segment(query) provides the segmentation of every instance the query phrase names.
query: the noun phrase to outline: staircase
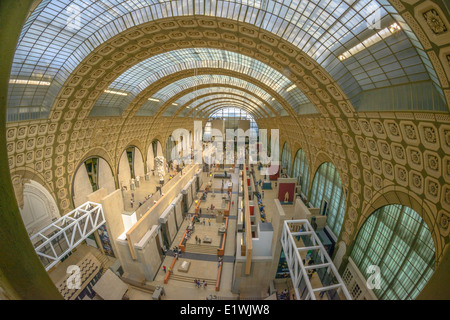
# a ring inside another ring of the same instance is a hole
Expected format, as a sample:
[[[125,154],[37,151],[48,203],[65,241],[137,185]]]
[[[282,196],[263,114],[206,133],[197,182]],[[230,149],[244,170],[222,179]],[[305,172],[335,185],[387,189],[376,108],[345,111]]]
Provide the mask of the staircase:
[[[195,286],[194,281],[195,279],[199,279],[201,284],[202,284],[204,280],[206,281],[208,286],[215,286],[216,284],[216,279],[212,279],[200,278],[193,277],[185,275],[180,274],[182,273],[176,272],[178,273],[172,273],[170,276],[170,281],[174,281],[172,280],[179,281],[189,283]]]
[[[102,276],[104,275],[109,268],[113,263],[113,261],[109,260],[112,258],[109,258],[105,255],[104,255],[99,252],[95,252],[95,256],[101,264],[102,268]]]
[[[191,253],[205,254],[212,255],[217,255],[217,253],[218,247],[215,246],[194,244],[186,244],[185,251]]]

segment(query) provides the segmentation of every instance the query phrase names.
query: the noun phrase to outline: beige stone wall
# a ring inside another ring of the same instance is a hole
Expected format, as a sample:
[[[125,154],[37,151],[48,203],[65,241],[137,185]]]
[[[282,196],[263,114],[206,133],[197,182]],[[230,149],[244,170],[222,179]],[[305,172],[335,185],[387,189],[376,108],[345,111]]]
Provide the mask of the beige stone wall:
[[[270,282],[274,279],[267,276],[271,269],[272,262],[271,258],[266,260],[252,261],[250,275],[246,277],[245,273],[246,263],[237,261],[235,263],[233,278],[232,291],[234,293],[239,293],[243,296],[250,297],[250,298],[265,297],[270,285]]]
[[[280,123],[280,145],[287,141],[291,145],[292,162],[299,148],[304,150],[309,161],[311,187],[314,175],[319,166],[326,161],[332,162],[338,170],[344,187],[348,195],[346,199],[346,213],[343,228],[339,237],[350,249],[359,229],[370,214],[383,205],[397,203],[410,207],[420,214],[427,224],[432,234],[435,244],[437,265],[441,259],[444,247],[449,240],[450,227],[448,223],[450,208],[450,157],[450,114],[438,113],[388,112],[378,113],[359,113],[358,117],[343,119],[339,117],[344,115],[336,108],[330,108],[330,115],[299,118],[298,126],[292,118],[277,119]],[[270,128],[275,119],[260,121],[261,127]]]

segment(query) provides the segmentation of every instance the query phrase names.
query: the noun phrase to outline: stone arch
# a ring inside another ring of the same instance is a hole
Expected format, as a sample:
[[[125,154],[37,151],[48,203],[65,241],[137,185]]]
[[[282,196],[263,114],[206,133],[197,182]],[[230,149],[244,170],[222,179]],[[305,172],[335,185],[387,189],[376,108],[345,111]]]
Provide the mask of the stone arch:
[[[333,161],[319,161],[324,159],[316,159],[316,165],[318,161],[320,164],[316,169],[315,167],[314,173],[311,177],[310,186],[308,192],[308,198],[309,202],[316,206],[314,208],[320,208],[321,212],[325,208],[325,204],[324,200],[326,200],[327,206],[327,224],[338,241],[344,232],[344,228],[348,209],[347,197],[346,193],[348,192],[344,185],[342,177],[337,166],[334,165]],[[330,165],[334,167],[334,175],[330,177],[328,171],[324,172],[328,178],[331,177],[335,180],[325,180],[328,182],[332,183],[332,189],[326,188],[327,184],[323,184],[323,189],[319,191],[320,184],[317,185],[317,190],[314,188],[316,180],[321,172],[321,168],[326,165]],[[328,212],[335,213],[329,216]],[[333,221],[328,219],[333,216]],[[334,211],[328,211],[331,207]]]
[[[330,162],[336,168],[338,172],[344,188],[345,188],[344,178],[343,174],[340,170],[340,166],[338,166],[335,162],[328,154],[323,151],[319,151],[314,158],[311,154],[312,161],[310,163],[311,176],[310,187],[311,189],[312,183],[313,181],[318,169],[319,169],[321,165],[327,162]]]
[[[306,191],[303,190],[302,191],[307,197],[309,189],[311,182],[311,162],[307,152],[297,143],[296,146],[295,152],[293,157],[292,168],[292,178],[296,178],[298,183],[299,182],[298,178],[299,177],[294,175],[295,163],[297,156],[300,152],[301,150],[305,157],[308,177],[307,175],[307,183],[305,183],[305,178],[303,175],[302,180],[300,185],[302,189],[305,187]]]
[[[377,290],[381,289],[382,296],[377,296],[378,299],[394,299],[389,294],[386,298],[386,292],[390,290],[402,295],[406,294],[406,298],[417,297],[416,288],[418,287],[423,290],[433,276],[428,273],[432,270],[433,275],[439,266],[438,256],[442,257],[446,248],[442,248],[440,255],[437,251],[437,247],[433,231],[425,220],[425,216],[411,208],[408,204],[414,205],[417,209],[417,203],[407,201],[408,195],[404,194],[401,201],[397,196],[402,194],[402,191],[388,191],[390,198],[379,201],[377,200],[377,208],[365,216],[358,229],[351,245],[347,247],[348,254],[345,258],[352,257],[356,265],[364,275],[363,277],[367,279],[369,272],[361,266],[367,267],[373,264],[378,265],[381,269],[381,277],[386,279],[386,275],[396,275],[389,282]],[[420,264],[421,268],[417,266],[413,277],[405,284],[412,283],[401,291],[396,291],[396,287],[391,287],[392,283],[405,281],[405,272],[408,273],[412,272],[406,263],[411,257],[411,252],[422,257],[424,263]],[[386,237],[380,241],[385,244],[380,247],[378,242],[373,242],[367,239],[362,241],[362,245],[355,247],[358,237],[362,231],[369,231],[372,237],[383,233]],[[392,240],[397,233],[403,234],[404,231],[408,236],[403,235],[407,240],[404,239],[404,243],[399,244]],[[400,228],[404,225],[400,222],[405,218],[410,219],[409,223],[415,224],[416,228]],[[377,224],[369,225],[369,229],[364,228],[365,224],[373,217]],[[427,233],[428,231],[430,236],[427,240],[434,243],[423,242],[423,233]],[[372,245],[374,245],[378,254],[373,255],[373,259],[363,259],[373,254]],[[387,254],[392,250],[400,252],[391,257]],[[378,228],[378,221],[385,221],[382,229]],[[385,266],[392,260],[396,261],[389,268]],[[422,244],[421,254],[415,249]],[[384,217],[385,214],[391,218],[389,222]],[[396,223],[389,223],[395,219]],[[422,221],[417,220],[418,215]],[[426,283],[421,282],[426,278]],[[384,230],[389,228],[390,232]],[[426,229],[422,224],[425,223]],[[421,241],[417,241],[420,237]],[[380,248],[382,248],[380,256]],[[355,255],[352,254],[356,251]]]
[[[61,217],[59,209],[55,200],[51,194],[43,185],[36,181],[31,179],[27,179],[23,181],[23,205],[20,211],[21,216],[28,233],[30,237],[49,225],[54,221]]]
[[[431,233],[435,245],[436,261],[436,265],[437,267],[444,252],[445,244],[444,240],[440,233],[439,227],[436,221],[436,209],[431,206],[417,195],[405,188],[400,186],[389,186],[380,190],[370,201],[363,210],[357,224],[357,232],[355,232],[350,249],[352,249],[356,238],[364,223],[365,223],[372,213],[381,208],[388,205],[397,204],[405,206],[410,208],[417,212],[427,225]]]
[[[130,187],[132,179],[136,178],[137,176],[141,177],[145,177],[145,172],[144,155],[141,150],[143,149],[138,146],[142,144],[138,141],[134,140],[127,145],[122,151],[118,159],[117,164],[117,176],[119,187],[121,188],[125,186],[128,190]],[[133,148],[133,173],[131,171],[127,154],[127,149]]]
[[[74,208],[86,202],[89,194],[96,191],[91,185],[85,165],[86,161],[93,159],[98,159],[97,168],[98,188],[105,188],[108,194],[117,189],[117,182],[116,175],[114,171],[114,168],[108,160],[110,161],[109,155],[101,148],[96,148],[86,153],[82,160],[78,164],[71,180],[71,196],[72,204]]]
[[[103,158],[103,159],[109,166],[114,177],[116,175],[114,163],[110,154],[106,149],[100,146],[98,146],[88,151],[79,158],[82,159],[77,162],[74,167],[75,168],[74,173],[70,176],[69,180],[69,184],[72,185],[73,184],[74,176],[76,171],[85,160],[92,157],[98,157]],[[117,182],[116,180],[115,178],[115,182]]]
[[[169,31],[185,33],[190,28],[184,28],[182,23],[188,20],[195,20],[205,21],[210,19],[203,17],[182,17],[180,18],[169,18],[143,24],[125,31],[109,40],[94,50],[76,69],[60,90],[54,106],[61,105],[57,108],[52,108],[50,119],[54,121],[61,121],[62,112],[68,107],[63,106],[72,95],[80,96],[80,107],[86,101],[86,106],[79,116],[83,118],[87,115],[99,96],[101,88],[94,83],[90,83],[90,87],[76,94],[75,88],[82,78],[75,74],[81,74],[85,77],[89,77],[94,73],[98,73],[101,68],[106,80],[101,84],[104,89],[113,79],[133,65],[155,55],[168,50],[167,48],[201,47],[206,45],[212,48],[216,47],[222,49],[239,52],[257,59],[279,71],[283,71],[287,68],[292,68],[288,78],[295,83],[307,96],[320,112],[327,114],[326,108],[322,105],[321,101],[339,106],[345,114],[353,114],[354,109],[342,90],[326,71],[312,59],[287,41],[282,39],[277,39],[269,32],[262,30],[254,30],[250,24],[247,28],[237,28],[240,38],[244,38],[252,43],[255,32],[267,40],[265,46],[274,46],[275,54],[272,49],[268,50],[259,47],[251,49],[237,46],[229,39],[223,39],[217,42],[212,41],[206,42],[188,38],[181,41],[169,38],[163,47],[152,44],[151,49],[138,51],[134,50],[122,50],[125,48],[116,48],[111,44],[124,39],[127,34],[141,34],[133,39],[126,39],[127,45],[125,49],[144,45],[142,37],[147,34],[151,34],[162,31],[158,28],[154,29],[151,28],[166,20],[174,22]],[[124,62],[119,65],[112,63],[107,59],[116,53],[115,50],[120,50]],[[237,25],[236,21],[225,19],[220,19],[216,31],[226,32],[225,24]],[[198,34],[204,31],[208,33],[209,29],[201,23],[198,27]],[[241,34],[245,30],[251,31],[251,37],[245,33]]]
[[[23,191],[23,183],[29,180],[35,181],[44,187],[51,195],[55,202],[57,201],[57,197],[54,190],[56,189],[52,182],[48,182],[40,173],[33,170],[29,168],[23,169],[22,167],[17,169],[13,169],[10,173],[17,201],[20,208],[22,205],[20,198],[21,196],[16,190],[17,186],[19,189]],[[16,179],[16,181],[13,180]],[[19,185],[22,184],[22,186]]]
[[[145,161],[147,173],[150,173],[153,169],[154,171],[154,158],[158,156],[163,156],[162,146],[160,141],[156,138],[155,137],[148,145],[146,157]],[[156,145],[156,156],[153,148],[153,144],[155,143]]]

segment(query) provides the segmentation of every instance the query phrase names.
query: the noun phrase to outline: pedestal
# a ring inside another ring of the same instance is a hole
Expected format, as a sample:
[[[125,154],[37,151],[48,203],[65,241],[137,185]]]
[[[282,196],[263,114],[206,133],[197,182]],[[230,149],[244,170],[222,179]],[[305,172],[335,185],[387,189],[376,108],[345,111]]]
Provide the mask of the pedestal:
[[[135,184],[130,184],[130,188],[131,190],[135,190]]]
[[[191,262],[187,261],[183,261],[180,266],[179,266],[177,270],[180,272],[187,273],[189,270]]]

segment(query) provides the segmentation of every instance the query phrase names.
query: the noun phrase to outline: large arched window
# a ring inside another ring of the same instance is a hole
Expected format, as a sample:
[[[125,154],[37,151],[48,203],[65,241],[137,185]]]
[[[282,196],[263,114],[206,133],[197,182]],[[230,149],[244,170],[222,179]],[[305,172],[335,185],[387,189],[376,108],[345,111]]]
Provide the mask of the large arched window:
[[[164,153],[165,158],[166,162],[168,162],[172,161],[175,155],[172,155],[174,149],[176,145],[176,143],[173,138],[172,136],[169,136],[166,142]],[[176,152],[175,153],[176,155]]]
[[[291,169],[291,154],[289,144],[286,142],[283,147],[281,162],[281,166],[287,170],[283,173],[286,173],[288,177],[289,175],[290,177]]]
[[[340,177],[338,171],[332,163],[326,162],[321,165],[315,175],[314,178],[311,190],[311,196],[310,201],[314,207],[321,209],[321,213],[327,215],[327,224],[336,237],[339,237],[345,213],[345,198]]]
[[[434,272],[435,260],[435,254],[434,243],[429,228],[420,216],[412,209],[404,206],[395,204],[382,207],[374,212],[365,222],[359,232],[354,246],[351,253],[351,257],[363,275],[367,280],[374,272],[367,273],[367,268],[372,265],[378,266],[380,270],[380,282],[379,289],[375,288],[372,290],[379,299],[387,300],[408,299],[415,299],[424,287]]]
[[[225,120],[225,129],[230,129],[234,130],[238,128],[243,127],[241,121],[249,121],[249,125],[250,125],[249,129],[251,130],[252,134],[258,134],[258,126],[253,116],[244,110],[239,108],[231,107],[226,107],[212,113],[209,118],[210,120],[217,119],[221,119]]]
[[[77,207],[89,200],[86,197],[93,192],[97,191],[98,189],[105,188],[108,194],[112,192],[116,189],[113,173],[110,166],[103,158],[96,156],[86,159],[78,168],[75,172],[72,189],[72,195],[75,207]]]
[[[298,183],[301,187],[301,192],[306,196],[308,196],[308,190],[310,178],[309,175],[309,166],[307,161],[306,154],[302,149],[299,149],[296,154],[295,159],[294,157],[293,173],[292,177],[297,178],[298,182]]]

